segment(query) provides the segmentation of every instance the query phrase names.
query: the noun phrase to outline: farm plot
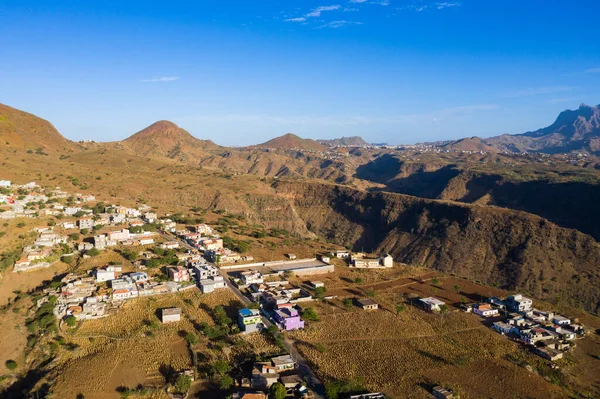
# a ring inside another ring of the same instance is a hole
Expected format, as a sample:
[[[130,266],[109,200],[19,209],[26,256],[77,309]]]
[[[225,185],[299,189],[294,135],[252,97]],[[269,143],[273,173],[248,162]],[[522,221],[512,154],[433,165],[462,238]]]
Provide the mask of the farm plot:
[[[496,369],[505,370],[498,381],[511,379],[513,387],[520,389],[513,393],[520,397],[560,397],[560,390],[540,377],[529,374],[522,369],[502,359],[505,354],[515,350],[515,345],[487,330],[478,329],[452,333],[440,336],[409,338],[383,341],[379,340],[342,341],[317,345],[307,342],[297,342],[297,347],[325,381],[332,379],[337,379],[361,381],[367,388],[383,391],[391,397],[428,398],[427,390],[420,388],[436,384],[447,384],[461,391],[464,398],[497,397],[505,397],[506,392],[500,384],[491,384],[494,388],[485,395],[480,395],[477,389],[478,385],[490,385]],[[472,376],[467,387],[463,386],[453,375],[458,371]]]

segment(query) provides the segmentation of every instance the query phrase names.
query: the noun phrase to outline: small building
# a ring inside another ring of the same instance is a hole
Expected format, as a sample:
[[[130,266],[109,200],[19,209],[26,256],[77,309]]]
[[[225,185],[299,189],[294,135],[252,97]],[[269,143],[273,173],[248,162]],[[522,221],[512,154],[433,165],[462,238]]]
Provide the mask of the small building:
[[[181,319],[181,314],[182,312],[180,308],[164,308],[166,309],[162,309],[161,316],[161,320],[163,324],[174,322],[179,322]]]
[[[204,293],[208,293],[212,292],[217,289],[226,288],[227,284],[222,276],[214,276],[207,279],[199,280],[198,284],[203,294]]]
[[[555,361],[563,358],[563,352],[557,350],[549,347],[533,347],[531,351],[541,357],[551,361]]]
[[[89,230],[93,229],[94,225],[94,222],[92,218],[90,217],[86,217],[78,220],[78,226],[80,230],[84,230],[85,229]]]
[[[241,331],[245,333],[249,333],[253,332],[258,331],[258,327],[262,320],[258,310],[254,309],[244,308],[238,311],[238,325]]]
[[[290,389],[294,389],[302,385],[304,382],[303,378],[300,375],[296,374],[291,374],[293,375],[281,376],[280,379],[281,383],[283,384],[285,388]]]
[[[498,321],[493,323],[492,328],[493,329],[498,332],[502,334],[508,334],[514,331],[517,331],[515,327],[509,324],[502,322]]]
[[[336,257],[336,258],[341,259],[347,259],[350,255],[349,251],[345,250],[338,250],[334,253]]]
[[[454,399],[455,397],[451,391],[447,389],[440,386],[437,386],[432,389],[432,394],[435,398],[440,399]]]
[[[384,395],[381,393],[366,393],[364,394],[353,395],[348,398],[350,399],[386,399]]]
[[[143,272],[134,272],[129,275],[131,279],[135,282],[144,282],[148,280],[148,276],[147,273]]]
[[[442,301],[434,297],[430,297],[426,298],[423,298],[419,299],[419,304],[428,311],[433,312],[441,311],[441,306],[445,306],[445,302]]]
[[[280,356],[271,358],[271,362],[274,367],[276,372],[279,373],[290,370],[294,370],[296,364],[292,357],[289,355],[284,355]]]
[[[509,311],[516,312],[526,312],[531,310],[533,303],[531,299],[525,297],[520,294],[515,294],[507,298],[505,302],[507,307]]]
[[[273,312],[273,320],[277,325],[281,329],[287,331],[295,330],[304,328],[304,322],[301,318],[297,310],[290,306],[278,309]]]
[[[168,274],[171,279],[176,282],[180,282],[189,281],[190,278],[188,270],[180,266],[169,268],[168,269]]]
[[[498,309],[496,309],[492,308],[490,304],[484,303],[480,304],[477,304],[473,306],[473,313],[474,313],[482,317],[490,317],[497,316],[499,313]]]
[[[96,270],[96,282],[100,283],[103,282],[110,281],[116,279],[116,274],[114,269],[109,267],[108,267],[104,269],[100,269]]]
[[[377,310],[378,308],[378,304],[374,301],[371,299],[368,298],[359,300],[358,301],[359,306],[364,310]]]
[[[263,284],[264,280],[263,274],[257,271],[249,271],[241,272],[240,275],[240,279],[244,285],[259,284]]]
[[[289,254],[284,255],[291,260],[293,260],[297,259],[297,256],[296,255],[292,253],[287,253]]]
[[[325,287],[325,284],[321,281],[312,281],[308,283],[310,287],[314,289],[315,288],[320,288]]]
[[[559,315],[555,315],[552,319],[552,322],[555,324],[560,325],[562,326],[571,324],[571,320],[570,319]]]
[[[379,259],[382,266],[388,268],[389,268],[393,267],[393,263],[394,261],[392,256],[388,254],[382,254]]]

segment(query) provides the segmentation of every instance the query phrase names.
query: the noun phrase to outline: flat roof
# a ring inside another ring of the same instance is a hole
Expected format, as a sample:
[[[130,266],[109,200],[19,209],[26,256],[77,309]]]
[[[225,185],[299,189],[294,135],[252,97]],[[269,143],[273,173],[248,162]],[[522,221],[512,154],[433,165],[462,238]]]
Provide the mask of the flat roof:
[[[181,309],[179,308],[164,308],[166,309],[162,309],[162,314],[163,316],[176,315],[181,315]]]
[[[258,310],[254,309],[244,308],[239,310],[239,314],[243,317],[249,317],[254,316],[259,314]]]
[[[421,298],[420,301],[431,304],[438,305],[443,305],[446,303],[434,297],[428,297],[426,298]]]
[[[273,357],[271,360],[274,366],[285,364],[296,363],[290,355],[281,355],[283,356]]]
[[[368,298],[364,299],[358,300],[358,303],[362,305],[362,306],[377,305],[378,305],[377,302],[376,302],[371,299]]]

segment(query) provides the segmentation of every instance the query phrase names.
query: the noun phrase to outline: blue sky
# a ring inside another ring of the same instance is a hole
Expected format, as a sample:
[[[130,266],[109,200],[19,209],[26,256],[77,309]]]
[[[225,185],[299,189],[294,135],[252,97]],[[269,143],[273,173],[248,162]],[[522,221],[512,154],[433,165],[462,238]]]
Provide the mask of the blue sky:
[[[119,1],[3,0],[0,4],[0,102],[33,113],[51,121],[69,139],[121,140],[161,118],[173,121],[197,137],[228,145],[254,144],[291,131],[309,139],[359,135],[372,142],[405,143],[524,132],[551,124],[561,110],[600,102],[600,49],[598,20],[600,2],[592,0],[563,1],[553,0],[382,0],[178,1]]]

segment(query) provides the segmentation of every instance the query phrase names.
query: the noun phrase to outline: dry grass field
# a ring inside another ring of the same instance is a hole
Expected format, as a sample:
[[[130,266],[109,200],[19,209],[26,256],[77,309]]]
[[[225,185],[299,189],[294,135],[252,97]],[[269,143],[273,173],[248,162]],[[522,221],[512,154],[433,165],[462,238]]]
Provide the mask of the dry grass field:
[[[462,398],[503,398],[508,397],[531,398],[567,398],[572,392],[593,394],[600,392],[596,372],[599,359],[594,357],[599,347],[597,334],[580,340],[574,353],[561,363],[561,373],[550,370],[548,362],[523,350],[519,345],[492,331],[477,316],[456,311],[462,299],[472,302],[491,295],[504,296],[508,293],[463,279],[431,273],[415,275],[416,270],[385,270],[356,272],[340,265],[334,274],[318,280],[327,281],[327,295],[334,293],[338,297],[325,302],[315,302],[308,305],[317,311],[321,321],[310,322],[304,331],[297,331],[289,334],[299,350],[314,367],[320,377],[326,381],[337,380],[355,380],[372,390],[381,390],[392,398],[427,398],[429,389],[434,385],[447,385],[460,392]],[[411,305],[409,299],[415,296],[436,296],[450,305],[450,312],[442,315],[427,313]],[[346,298],[361,298],[369,294],[381,305],[377,311],[364,311],[355,306],[349,307],[342,301]],[[582,315],[581,321],[594,330],[600,326],[597,318],[567,308],[567,314]],[[362,283],[348,283],[348,274],[361,276]],[[531,365],[538,372],[530,372],[516,363]],[[558,376],[554,384],[548,381]],[[568,391],[560,385],[568,385]]]
[[[57,367],[54,391],[59,397],[74,397],[79,393],[83,393],[87,399],[119,398],[117,388],[122,387],[134,388],[139,385],[160,387],[165,383],[161,373],[166,369],[181,370],[193,367],[190,351],[183,336],[185,332],[195,332],[194,323],[214,323],[206,309],[211,309],[218,305],[232,308],[241,307],[230,290],[223,290],[207,295],[200,294],[198,290],[194,289],[181,294],[172,294],[129,301],[117,314],[100,320],[85,321],[77,331],[65,336],[68,342],[77,346],[76,350],[64,353],[60,359],[61,365]],[[181,322],[162,325],[157,316],[160,309],[173,306],[181,307],[184,312]],[[194,351],[209,352],[207,341],[200,338],[200,342],[194,347]]]

